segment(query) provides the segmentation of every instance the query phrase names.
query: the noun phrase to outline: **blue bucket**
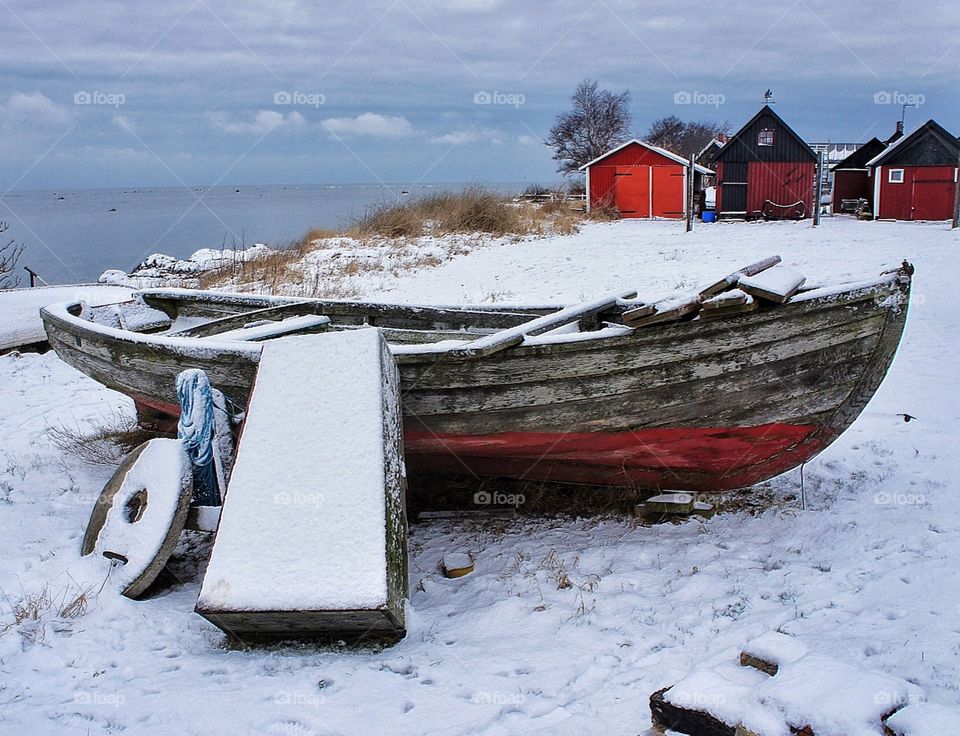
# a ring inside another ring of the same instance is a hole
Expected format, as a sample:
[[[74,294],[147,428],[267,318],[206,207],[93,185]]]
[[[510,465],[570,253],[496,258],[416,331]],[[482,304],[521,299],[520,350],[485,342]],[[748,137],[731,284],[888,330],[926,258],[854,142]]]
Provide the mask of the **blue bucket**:
[[[711,223],[716,222],[717,216],[715,211],[704,211],[702,214],[702,221],[705,223]]]

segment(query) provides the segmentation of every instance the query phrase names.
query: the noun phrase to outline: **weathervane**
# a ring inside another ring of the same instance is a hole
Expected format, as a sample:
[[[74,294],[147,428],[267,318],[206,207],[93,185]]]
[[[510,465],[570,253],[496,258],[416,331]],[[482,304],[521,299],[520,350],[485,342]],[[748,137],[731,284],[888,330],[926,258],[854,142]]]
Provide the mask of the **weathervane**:
[[[772,91],[768,88],[766,92],[765,92],[763,96],[764,100],[764,105],[776,104],[773,99],[773,95]]]

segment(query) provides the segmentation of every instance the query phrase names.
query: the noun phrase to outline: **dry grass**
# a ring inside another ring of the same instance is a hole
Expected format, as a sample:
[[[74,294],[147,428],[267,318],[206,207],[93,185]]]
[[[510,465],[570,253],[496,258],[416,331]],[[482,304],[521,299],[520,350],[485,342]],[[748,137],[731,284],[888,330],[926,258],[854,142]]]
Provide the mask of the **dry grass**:
[[[248,260],[239,255],[220,268],[200,275],[199,289],[223,288],[319,298],[350,299],[361,295],[361,278],[377,275],[399,277],[405,272],[434,267],[453,257],[467,253],[480,242],[491,237],[520,237],[552,234],[569,235],[577,233],[584,214],[573,209],[570,202],[518,203],[478,186],[471,186],[460,192],[443,192],[399,204],[384,204],[371,209],[343,233],[321,229],[312,229],[283,248],[268,255]],[[431,237],[432,252],[423,252],[421,238]]]
[[[115,466],[119,464],[123,457],[144,442],[160,435],[154,432],[140,428],[132,418],[113,412],[109,416],[95,420],[84,426],[51,425],[47,427],[47,434],[52,443],[61,450],[77,457],[89,464],[96,465]]]
[[[454,234],[479,233],[496,236],[543,234],[545,225],[555,219],[564,219],[564,230],[570,231],[576,218],[567,202],[548,202],[538,205],[528,203],[518,206],[509,199],[478,186],[471,186],[458,193],[448,192],[437,193],[414,201],[395,205],[384,205],[371,209],[354,223],[348,234],[361,239],[372,237],[399,238],[419,237],[424,235],[439,236]]]
[[[18,601],[13,601],[3,593],[9,608],[4,620],[0,620],[0,636],[14,630],[18,631],[24,639],[32,643],[42,643],[45,637],[47,626],[52,625],[59,629],[68,628],[71,621],[87,613],[91,600],[97,596],[92,586],[79,584],[71,578],[59,591],[55,591],[50,584],[46,584],[40,589],[32,593],[23,593]]]

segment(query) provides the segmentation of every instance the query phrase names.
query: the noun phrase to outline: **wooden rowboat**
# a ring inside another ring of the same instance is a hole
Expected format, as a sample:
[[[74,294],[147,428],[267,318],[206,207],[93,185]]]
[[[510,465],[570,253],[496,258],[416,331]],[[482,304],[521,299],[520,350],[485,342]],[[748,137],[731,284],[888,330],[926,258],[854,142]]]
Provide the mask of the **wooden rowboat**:
[[[761,273],[779,257],[740,270],[694,293],[646,305],[625,292],[573,307],[506,308],[502,307],[456,308],[404,306],[168,289],[139,291],[132,302],[93,310],[80,303],[53,305],[41,310],[49,342],[63,360],[107,386],[133,397],[143,421],[178,415],[174,378],[184,368],[201,368],[238,408],[244,408],[256,371],[262,341],[293,333],[378,326],[390,343],[401,373],[407,463],[412,466],[482,475],[661,490],[721,491],[749,486],[802,464],[830,444],[862,412],[891,364],[905,324],[913,268],[908,264],[867,281],[782,293],[775,302],[731,292],[745,275]],[[720,308],[698,312],[701,304],[713,297]]]

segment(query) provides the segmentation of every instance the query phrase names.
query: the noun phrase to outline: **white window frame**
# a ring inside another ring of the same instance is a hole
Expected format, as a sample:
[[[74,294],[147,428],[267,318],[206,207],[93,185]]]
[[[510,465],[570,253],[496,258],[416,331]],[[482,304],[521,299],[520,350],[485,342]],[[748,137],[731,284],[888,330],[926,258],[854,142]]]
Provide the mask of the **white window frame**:
[[[758,147],[762,146],[764,147],[773,146],[775,138],[775,128],[762,128],[758,133],[757,143]],[[765,133],[770,135],[769,136],[770,143],[761,142]]]
[[[888,183],[895,184],[900,184],[904,183],[905,177],[905,170],[902,168],[892,168],[888,170]],[[897,178],[895,178],[895,174],[899,174]]]

